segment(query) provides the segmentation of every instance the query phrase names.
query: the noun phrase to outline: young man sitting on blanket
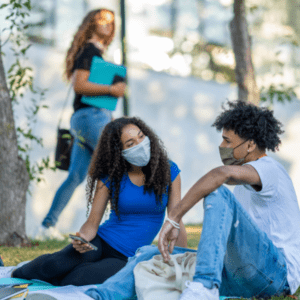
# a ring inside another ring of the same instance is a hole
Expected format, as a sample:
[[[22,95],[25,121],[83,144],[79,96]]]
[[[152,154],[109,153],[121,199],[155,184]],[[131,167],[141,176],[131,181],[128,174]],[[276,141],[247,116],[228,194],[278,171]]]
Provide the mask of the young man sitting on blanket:
[[[169,219],[164,224],[160,233],[158,247],[165,261],[170,259],[169,252],[174,254],[186,252],[186,248],[174,247],[179,234],[178,224],[182,216],[204,197],[204,217],[202,233],[197,252],[197,260],[193,282],[186,282],[187,287],[181,295],[180,300],[217,300],[221,296],[237,296],[247,298],[255,297],[259,298],[295,293],[300,284],[300,211],[292,181],[282,165],[266,154],[266,150],[275,151],[281,142],[279,136],[282,124],[274,118],[273,113],[267,109],[239,101],[228,103],[229,108],[219,115],[213,125],[219,130],[223,130],[222,135],[223,140],[220,146],[220,155],[225,166],[215,168],[198,180],[182,200],[169,212]],[[133,270],[137,263],[148,260],[159,253],[155,246],[146,246],[138,250],[123,269],[96,289],[90,289],[86,293],[96,300],[129,299],[135,295]],[[225,184],[236,185],[233,194],[222,184]]]

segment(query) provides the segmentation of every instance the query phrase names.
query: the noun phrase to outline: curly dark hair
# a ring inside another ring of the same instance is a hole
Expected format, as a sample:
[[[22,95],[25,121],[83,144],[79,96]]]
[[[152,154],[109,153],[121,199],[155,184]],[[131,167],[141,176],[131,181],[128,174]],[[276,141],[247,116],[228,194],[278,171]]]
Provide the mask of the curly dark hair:
[[[168,197],[171,191],[171,182],[170,165],[167,153],[162,142],[154,132],[143,121],[136,117],[122,117],[108,123],[104,129],[93,155],[89,170],[86,189],[88,201],[88,212],[93,200],[93,196],[95,189],[97,180],[107,176],[111,187],[109,191],[111,207],[119,217],[118,203],[120,190],[120,183],[124,173],[130,170],[130,164],[122,157],[121,153],[123,149],[121,138],[123,128],[130,124],[136,125],[150,139],[151,151],[151,157],[149,163],[141,169],[145,175],[144,193],[153,191],[156,197],[156,201],[162,202],[162,197],[168,190]]]
[[[235,101],[227,102],[229,109],[226,109],[222,104],[223,111],[216,119],[212,126],[215,127],[219,132],[221,129],[232,130],[240,137],[246,140],[253,140],[261,151],[267,149],[274,152],[282,142],[278,136],[284,132],[281,128],[283,125],[274,116],[272,111],[265,107],[259,107],[249,103],[239,100]]]

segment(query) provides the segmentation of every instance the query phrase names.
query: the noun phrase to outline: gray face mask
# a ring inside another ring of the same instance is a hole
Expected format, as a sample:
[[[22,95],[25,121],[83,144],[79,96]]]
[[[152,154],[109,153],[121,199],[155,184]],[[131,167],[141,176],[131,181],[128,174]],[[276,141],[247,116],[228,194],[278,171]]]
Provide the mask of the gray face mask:
[[[245,143],[247,141],[244,141],[239,145],[234,148],[219,147],[219,150],[222,161],[224,165],[238,165],[244,162],[245,159],[249,153],[243,158],[241,159],[236,159],[233,154],[235,149]]]
[[[137,166],[141,167],[145,166],[149,163],[151,155],[150,140],[146,135],[144,139],[142,142],[135,146],[128,149],[122,150],[122,157],[131,164]]]

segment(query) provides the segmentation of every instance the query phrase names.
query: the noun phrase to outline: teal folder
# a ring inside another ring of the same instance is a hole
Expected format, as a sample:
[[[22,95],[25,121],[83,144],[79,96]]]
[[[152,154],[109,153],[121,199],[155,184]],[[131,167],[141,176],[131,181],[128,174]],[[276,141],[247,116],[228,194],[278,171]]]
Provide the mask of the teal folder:
[[[107,85],[111,85],[115,79],[120,77],[125,79],[126,75],[126,68],[122,65],[118,65],[108,62],[104,61],[101,57],[94,57],[92,61],[90,72],[89,81],[94,83]],[[98,108],[105,108],[109,110],[115,110],[117,103],[118,98],[114,97],[110,95],[102,95],[100,96],[82,96],[81,102]]]

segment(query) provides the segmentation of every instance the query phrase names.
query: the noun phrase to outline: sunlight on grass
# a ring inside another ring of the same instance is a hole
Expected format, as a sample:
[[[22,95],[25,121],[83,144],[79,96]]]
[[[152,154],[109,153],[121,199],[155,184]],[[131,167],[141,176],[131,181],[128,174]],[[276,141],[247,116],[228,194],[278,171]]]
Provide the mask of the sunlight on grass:
[[[70,239],[66,237],[65,241],[59,241],[53,240],[45,242],[36,241],[32,241],[32,246],[23,248],[6,247],[0,246],[0,254],[5,266],[9,266],[16,265],[21,262],[34,259],[34,258],[43,254],[52,253],[60,250],[70,243]],[[188,247],[192,249],[197,249],[201,234],[202,230],[202,225],[198,224],[196,225],[186,224],[186,230],[188,238]],[[272,297],[271,300],[290,300],[293,298],[287,297]],[[300,299],[300,287],[295,295]],[[157,242],[152,243],[157,245]],[[255,298],[251,299],[255,300]]]
[[[43,254],[52,253],[60,250],[70,243],[67,237],[64,241],[58,241],[54,240],[42,242],[40,241],[32,241],[32,246],[28,247],[21,248],[15,247],[6,247],[0,246],[0,254],[5,266],[12,266],[24,261],[31,260]]]

